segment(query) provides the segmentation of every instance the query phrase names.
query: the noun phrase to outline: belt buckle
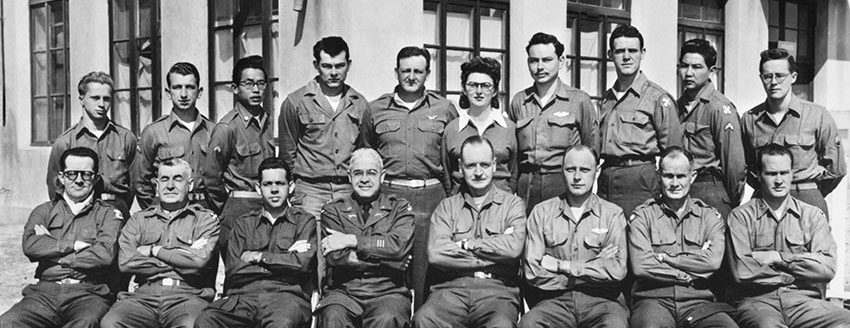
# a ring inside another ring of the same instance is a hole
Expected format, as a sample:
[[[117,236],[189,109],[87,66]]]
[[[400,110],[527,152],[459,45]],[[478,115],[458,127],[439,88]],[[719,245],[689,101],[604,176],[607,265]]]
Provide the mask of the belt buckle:
[[[101,193],[100,198],[102,200],[107,201],[114,200],[117,198],[116,195],[109,193]]]
[[[58,284],[63,284],[61,285],[68,284],[79,284],[81,281],[77,279],[69,278],[64,278],[55,282]]]
[[[493,274],[480,271],[476,271],[473,276],[476,278],[481,279],[492,279],[492,275]]]
[[[163,278],[161,281],[161,285],[164,286],[178,286],[179,284],[179,280],[177,280],[170,278]]]

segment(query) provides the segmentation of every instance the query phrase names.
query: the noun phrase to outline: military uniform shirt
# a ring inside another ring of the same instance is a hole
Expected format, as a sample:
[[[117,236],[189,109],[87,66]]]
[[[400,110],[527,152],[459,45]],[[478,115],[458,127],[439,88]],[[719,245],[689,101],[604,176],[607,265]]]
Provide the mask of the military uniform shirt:
[[[323,94],[317,78],[307,83],[307,85],[290,94],[282,104],[279,120],[280,157],[292,168],[292,173],[296,176],[311,178],[336,177],[346,177],[350,158],[355,148],[362,117],[369,107],[364,97],[350,86],[345,85],[338,108],[334,110]]]
[[[649,157],[659,155],[664,148],[676,145],[681,145],[683,140],[683,129],[678,117],[678,110],[672,97],[658,85],[648,80],[641,71],[619,101],[612,89],[608,89],[602,100],[600,113],[601,117],[600,127],[601,133],[601,155],[608,158]]]
[[[516,167],[517,157],[516,127],[514,123],[506,119],[498,109],[494,109],[491,113],[491,121],[481,136],[490,141],[494,149],[496,160],[496,169],[493,177],[495,185],[506,191],[513,193],[516,188],[516,182],[518,171]],[[449,123],[443,138],[443,157],[446,174],[451,176],[451,187],[447,188],[449,194],[457,191],[464,182],[459,162],[463,142],[469,137],[479,135],[479,131],[472,120],[464,110],[459,117]]]
[[[417,102],[411,110],[399,104],[396,93],[385,94],[370,103],[370,110],[364,112],[363,123],[360,129],[360,146],[377,149],[383,160],[388,179],[416,179],[443,178],[442,139],[447,124],[459,115],[451,102],[430,91],[426,91],[425,95]]]
[[[543,290],[570,290],[583,285],[596,289],[608,287],[619,288],[619,282],[625,277],[627,270],[626,221],[622,211],[618,206],[602,199],[594,194],[590,194],[580,218],[574,217],[565,195],[549,199],[537,205],[532,211],[527,223],[527,234],[525,243],[524,268],[525,277],[529,284]],[[545,254],[570,263],[570,271],[566,273],[553,273],[543,268],[540,263]],[[599,252],[610,245],[618,247],[620,252],[613,258],[596,259]]]
[[[171,114],[161,117],[146,127],[141,135],[136,159],[133,164],[132,174],[136,196],[139,202],[140,208],[145,209],[153,203],[156,194],[154,185],[150,180],[156,177],[157,165],[171,159],[185,159],[193,169],[193,192],[202,193],[205,188],[203,176],[202,165],[206,159],[210,137],[210,131],[215,124],[199,112],[192,131],[182,124],[181,124],[173,110]]]
[[[214,286],[202,286],[202,281],[210,274],[215,274],[216,268],[211,268],[207,265],[211,258],[219,236],[219,224],[217,216],[211,211],[205,209],[199,205],[191,205],[171,213],[165,212],[158,204],[145,210],[133,214],[122,230],[119,240],[118,264],[122,272],[135,274],[137,284],[168,278],[184,281],[197,288]],[[136,249],[140,246],[162,246],[157,255],[140,254]]]
[[[547,104],[542,104],[535,92],[536,88],[532,86],[515,94],[507,113],[510,119],[516,122],[517,141],[519,152],[519,166],[527,165],[546,169],[557,170],[562,166],[563,158],[567,148],[576,144],[582,144],[598,150],[599,143],[599,122],[596,108],[587,93],[558,81],[556,92]]]
[[[680,219],[675,209],[671,209],[659,199],[651,199],[635,209],[629,224],[629,258],[635,277],[634,295],[638,297],[659,298],[672,298],[676,300],[706,299],[713,300],[714,295],[706,288],[696,288],[691,285],[707,279],[719,269],[724,255],[725,245],[725,227],[719,213],[714,209],[698,199],[688,197],[684,214]],[[665,254],[664,262],[660,262],[655,258],[655,254]]]

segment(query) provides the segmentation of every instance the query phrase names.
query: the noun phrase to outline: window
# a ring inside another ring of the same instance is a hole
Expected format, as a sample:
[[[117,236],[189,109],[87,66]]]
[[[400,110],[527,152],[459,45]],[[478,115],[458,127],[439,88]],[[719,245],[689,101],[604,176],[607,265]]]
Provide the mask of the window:
[[[30,5],[31,54],[32,92],[32,127],[31,136],[33,145],[48,145],[60,135],[69,125],[70,117],[70,103],[68,61],[68,35],[66,31],[68,19],[67,12],[68,0],[55,1],[31,0]]]
[[[768,48],[785,48],[795,57],[797,64],[798,77],[794,87],[797,94],[797,86],[810,84],[814,77],[814,53],[816,14],[816,2],[810,1],[770,0],[768,17],[769,39]],[[806,98],[811,99],[810,95]]]
[[[431,53],[431,74],[425,86],[452,100],[457,104],[461,93],[461,74],[460,65],[475,56],[492,57],[502,63],[502,76],[499,88],[499,97],[500,107],[504,109],[507,105],[507,93],[509,86],[508,29],[508,20],[509,4],[505,1],[489,1],[425,0],[424,5],[424,14],[425,48]]]
[[[111,74],[115,84],[113,97],[112,116],[113,121],[131,130],[138,136],[144,126],[160,116],[162,81],[160,76],[161,66],[159,20],[159,2],[155,0],[111,0],[110,8]]]
[[[724,74],[722,69],[724,60],[724,21],[723,8],[725,4],[726,0],[681,0],[679,5],[678,48],[676,49],[677,59],[682,45],[685,41],[696,38],[704,39],[710,42],[714,46],[717,53],[717,61],[716,65],[721,68],[711,79],[716,89],[722,92],[724,89]],[[677,91],[680,95],[682,91],[680,83],[677,78]]]
[[[592,99],[600,100],[609,86],[617,79],[614,63],[607,58],[608,40],[612,31],[619,25],[629,23],[630,15],[627,1],[601,0],[569,0],[567,24],[567,40],[565,40],[566,70],[566,83],[587,92]]]
[[[277,63],[279,36],[278,9],[279,0],[228,0],[211,2],[210,23],[210,73],[210,108],[209,117],[216,121],[234,107],[234,101],[231,85],[233,67],[238,59],[253,55],[263,56],[265,68],[268,74],[269,85],[263,107],[270,112],[279,107],[282,101],[279,92],[280,88],[278,67]]]

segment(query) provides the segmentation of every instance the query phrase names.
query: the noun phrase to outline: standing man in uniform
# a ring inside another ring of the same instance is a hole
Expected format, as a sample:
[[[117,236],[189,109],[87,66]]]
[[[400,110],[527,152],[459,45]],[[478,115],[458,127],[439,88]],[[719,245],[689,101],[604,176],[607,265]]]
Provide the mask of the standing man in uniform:
[[[693,39],[685,42],[680,53],[678,71],[684,91],[682,97],[678,99],[679,116],[684,126],[684,141],[683,148],[694,156],[694,168],[697,172],[696,179],[691,187],[690,196],[701,200],[719,211],[722,217],[727,218],[732,208],[737,206],[744,189],[745,165],[740,123],[736,108],[710,81],[710,75],[719,69],[715,66],[718,54],[708,41],[701,39]]]
[[[406,200],[382,190],[381,182],[384,178],[383,162],[378,152],[370,148],[363,148],[353,151],[348,174],[355,191],[350,195],[333,201],[323,207],[321,223],[326,236],[322,241],[324,254],[331,271],[324,296],[317,306],[318,328],[352,327],[393,327],[400,328],[409,326],[411,295],[404,283],[408,257],[412,247],[414,230],[414,217],[411,206]]]
[[[292,170],[295,181],[293,204],[298,205],[318,218],[323,205],[334,199],[348,195],[353,191],[347,176],[349,160],[359,134],[362,117],[369,107],[364,97],[345,82],[351,63],[348,44],[339,36],[330,36],[319,41],[313,46],[314,66],[318,75],[306,85],[290,94],[282,103],[279,124],[280,156]]]
[[[247,212],[261,209],[262,200],[255,187],[259,178],[258,173],[259,164],[266,158],[274,157],[275,153],[270,116],[262,106],[268,80],[261,56],[249,56],[239,60],[234,67],[231,87],[236,101],[233,109],[224,115],[212,131],[203,173],[208,202],[220,216],[220,228],[219,249],[223,259],[227,256],[227,245],[231,229],[235,224],[236,219]]]
[[[442,138],[446,125],[459,115],[451,102],[435,93],[426,90],[425,83],[430,73],[430,53],[423,48],[410,46],[401,49],[397,55],[396,73],[398,84],[393,92],[385,94],[370,103],[370,110],[364,112],[363,123],[360,130],[360,146],[373,148],[379,152],[384,162],[387,175],[383,182],[382,190],[409,201],[412,206],[415,224],[412,272],[415,302],[417,308],[423,303],[427,292],[426,281],[427,263],[427,245],[430,217],[439,202],[446,197],[446,189],[451,184],[443,177],[442,154]]]
[[[599,162],[597,151],[585,145],[576,145],[567,149],[562,166],[567,188],[561,196],[549,199],[537,205],[528,220],[523,266],[525,279],[532,288],[525,291],[531,310],[522,317],[519,326],[524,328],[565,326],[572,327],[596,327],[627,328],[629,316],[621,290],[621,281],[627,274],[626,221],[621,209],[617,206],[600,198],[592,192]]]
[[[227,251],[229,255],[224,258],[226,271],[224,297],[210,304],[195,321],[195,328],[266,327],[294,328],[308,326],[311,318],[309,290],[304,289],[312,278],[316,238],[316,221],[312,215],[299,208],[290,206],[288,200],[290,186],[289,179],[290,173],[285,163],[277,157],[264,159],[258,169],[259,182],[255,185],[262,197],[263,205],[261,209],[248,212],[235,221]]]
[[[64,132],[54,141],[48,162],[46,181],[50,199],[54,200],[61,197],[63,192],[57,183],[61,165],[60,157],[68,148],[85,147],[93,150],[99,155],[100,161],[97,165],[101,170],[103,188],[95,190],[95,196],[119,209],[123,218],[128,218],[133,199],[130,170],[137,150],[136,136],[129,130],[113,122],[108,116],[112,104],[113,80],[108,74],[98,71],[84,75],[78,85],[79,97],[84,113],[79,122]]]
[[[206,208],[210,208],[205,199],[205,186],[201,167],[206,158],[211,130],[215,124],[201,113],[196,107],[196,101],[203,91],[198,70],[192,63],[178,62],[173,65],[166,76],[167,87],[165,91],[172,103],[171,113],[158,119],[145,128],[141,135],[138,153],[132,172],[136,197],[141,209],[146,209],[153,204],[155,197],[154,181],[158,164],[171,159],[183,159],[190,163],[193,174],[191,178],[194,184],[191,192],[187,195],[189,203],[198,204]]]
[[[33,210],[24,228],[23,241],[23,252],[31,262],[38,262],[35,275],[39,282],[24,287],[22,300],[14,305],[0,317],[0,327],[28,327],[32,328],[53,327],[98,327],[102,316],[108,311],[111,299],[108,285],[114,281],[117,271],[113,263],[118,251],[117,238],[123,222],[120,211],[100,199],[94,198],[94,188],[100,178],[98,155],[94,150],[82,147],[75,147],[63,151],[59,156],[58,177],[62,194],[50,201],[40,205]]]
[[[759,179],[761,194],[732,211],[728,221],[730,240],[728,248],[730,263],[735,284],[728,292],[731,304],[737,308],[737,320],[741,327],[789,327],[793,328],[842,327],[850,326],[850,313],[823,299],[827,283],[835,277],[837,247],[825,214],[819,209],[798,199],[792,195],[795,160],[792,156],[793,152],[784,146],[769,144],[759,150],[755,169]]]
[[[119,267],[123,273],[134,274],[138,286],[134,292],[120,294],[119,299],[101,321],[101,328],[124,327],[192,327],[197,316],[212,301],[215,294],[214,287],[206,277],[218,269],[209,265],[215,255],[213,251],[219,237],[219,221],[214,213],[197,204],[191,206],[188,197],[194,185],[191,163],[183,159],[175,158],[159,162],[155,182],[159,201],[145,210],[135,213],[123,228],[119,240]]]
[[[492,179],[496,164],[493,148],[489,141],[479,136],[471,136],[461,147],[461,165],[466,185],[461,192],[442,201],[432,215],[428,247],[429,262],[437,272],[427,302],[414,314],[414,326],[418,328],[443,327],[515,327],[521,304],[518,273],[526,230],[526,218],[524,204],[520,198],[493,186]]]
[[[795,198],[819,208],[829,217],[827,205],[824,199],[839,183],[846,173],[847,168],[836,123],[824,107],[798,98],[791,90],[797,78],[795,58],[783,48],[765,50],[761,54],[759,72],[767,97],[766,101],[743,114],[742,119],[744,147],[751,186],[758,191],[758,184],[754,180],[757,164],[755,154],[763,147],[769,144],[786,145],[793,156],[793,177],[790,192]]]
[[[723,219],[715,209],[698,199],[690,197],[691,184],[697,177],[693,157],[680,146],[671,146],[661,153],[658,174],[662,187],[662,197],[650,199],[636,209],[630,218],[628,238],[629,242],[629,260],[635,276],[630,323],[631,327],[738,327],[727,313],[733,310],[728,304],[715,302],[715,296],[706,281],[719,270],[724,255],[725,245],[725,227]]]
[[[603,97],[600,111],[601,119],[601,154],[604,161],[598,183],[598,192],[599,196],[620,206],[628,217],[635,208],[648,199],[656,197],[661,191],[655,172],[656,156],[667,147],[682,144],[683,132],[674,100],[663,88],[649,80],[640,70],[641,61],[646,52],[642,35],[635,27],[628,25],[620,25],[612,33],[609,40],[608,56],[614,63],[618,79]]]
[[[530,40],[526,48],[528,68],[535,84],[515,95],[507,112],[509,117],[516,123],[517,140],[519,151],[519,173],[517,193],[526,203],[528,213],[538,203],[559,195],[566,189],[561,167],[566,149],[577,144],[582,144],[598,150],[599,130],[599,122],[595,107],[587,93],[567,85],[560,80],[559,73],[565,64],[564,46],[554,35],[538,32]]]

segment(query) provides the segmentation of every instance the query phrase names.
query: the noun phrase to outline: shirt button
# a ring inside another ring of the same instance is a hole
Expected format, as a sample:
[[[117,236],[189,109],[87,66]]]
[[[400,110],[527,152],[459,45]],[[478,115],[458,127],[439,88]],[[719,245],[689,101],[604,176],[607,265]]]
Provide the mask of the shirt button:
[[[338,132],[335,132],[334,135],[336,137],[338,137]]]
[[[336,149],[335,152],[335,154],[338,154],[339,153],[339,149]]]

